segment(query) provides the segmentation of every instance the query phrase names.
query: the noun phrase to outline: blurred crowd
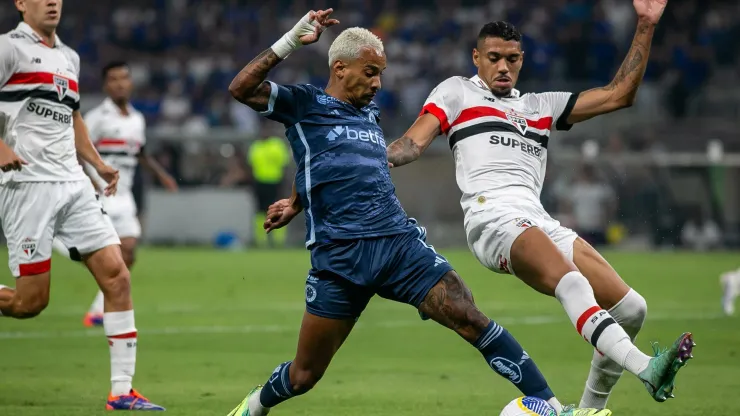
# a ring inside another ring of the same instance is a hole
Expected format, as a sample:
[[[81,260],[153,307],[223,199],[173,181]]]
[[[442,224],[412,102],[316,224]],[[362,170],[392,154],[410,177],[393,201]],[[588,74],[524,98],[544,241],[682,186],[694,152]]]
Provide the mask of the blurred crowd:
[[[367,26],[384,39],[389,63],[382,92],[377,99],[388,121],[415,116],[433,85],[452,75],[467,75],[474,72],[470,56],[479,27],[487,21],[505,19],[515,23],[525,35],[523,45],[528,57],[521,77],[543,88],[563,88],[574,83],[595,86],[609,82],[628,48],[635,25],[631,0],[506,0],[484,1],[443,0],[341,0],[337,1],[277,0],[267,2],[248,0],[201,1],[195,0],[98,0],[84,3],[66,3],[59,36],[80,53],[83,62],[81,86],[85,92],[97,92],[100,84],[99,68],[110,59],[127,59],[133,66],[138,88],[135,106],[145,113],[152,127],[187,126],[191,131],[216,126],[232,126],[248,134],[257,134],[259,122],[255,115],[229,98],[226,89],[234,74],[255,55],[269,46],[307,10],[334,6],[342,27]],[[657,33],[646,80],[666,83],[667,102],[679,108],[684,98],[708,80],[716,66],[737,67],[740,32],[740,3],[716,0],[672,0]],[[326,50],[337,30],[326,33],[324,41],[295,54],[275,71],[273,78],[286,83],[308,82],[323,86],[327,78]],[[18,22],[11,1],[1,5],[0,26],[5,32]],[[685,109],[673,108],[676,115]]]

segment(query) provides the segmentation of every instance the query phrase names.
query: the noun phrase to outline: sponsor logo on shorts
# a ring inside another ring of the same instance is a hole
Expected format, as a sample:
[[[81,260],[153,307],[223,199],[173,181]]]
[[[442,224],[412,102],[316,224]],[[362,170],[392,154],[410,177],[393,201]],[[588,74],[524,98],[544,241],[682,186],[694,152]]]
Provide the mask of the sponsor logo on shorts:
[[[33,240],[29,238],[25,238],[21,243],[21,249],[26,255],[29,258],[33,257],[36,251],[37,247],[36,242]]]
[[[517,384],[522,381],[522,376],[521,369],[519,365],[505,358],[500,357],[496,357],[490,361],[491,368],[504,377],[508,378],[512,383]]]
[[[529,220],[525,218],[516,218],[515,221],[516,226],[520,228],[528,228],[533,226],[533,223]]]

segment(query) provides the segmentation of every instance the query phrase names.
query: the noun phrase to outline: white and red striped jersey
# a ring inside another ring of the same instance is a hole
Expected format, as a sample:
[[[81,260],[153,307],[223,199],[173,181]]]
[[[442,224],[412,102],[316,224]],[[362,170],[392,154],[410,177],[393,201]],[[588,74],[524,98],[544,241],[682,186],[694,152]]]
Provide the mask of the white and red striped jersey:
[[[85,116],[85,121],[89,131],[91,139],[102,158],[106,163],[119,171],[118,193],[131,193],[135,171],[138,161],[138,156],[146,140],[145,136],[146,124],[144,116],[129,104],[127,110],[127,115],[122,114],[119,108],[110,98],[106,98],[101,104],[88,112]],[[86,169],[91,177],[104,189],[105,181],[91,168]]]
[[[77,159],[72,114],[80,107],[78,83],[80,61],[77,53],[62,43],[57,36],[53,47],[49,46],[23,21],[12,31],[0,36],[0,110],[6,122],[0,136],[14,151],[17,155],[28,163],[21,171],[0,173],[0,182],[67,181],[84,180],[85,176]]]
[[[578,95],[562,92],[551,92],[522,95],[515,89],[509,97],[496,97],[477,75],[469,79],[464,77],[452,77],[444,81],[433,90],[426,101],[421,114],[430,113],[439,119],[442,132],[446,135],[456,163],[456,180],[463,194],[461,204],[465,214],[504,199],[510,201],[541,205],[539,198],[546,170],[547,148],[551,129],[567,130],[571,127],[566,121]]]

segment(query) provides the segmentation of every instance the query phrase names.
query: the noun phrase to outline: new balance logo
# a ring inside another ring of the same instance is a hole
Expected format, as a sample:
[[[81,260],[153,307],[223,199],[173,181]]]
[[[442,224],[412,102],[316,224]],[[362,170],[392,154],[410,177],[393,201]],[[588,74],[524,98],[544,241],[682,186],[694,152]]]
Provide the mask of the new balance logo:
[[[327,140],[331,142],[338,139],[353,140],[357,140],[365,142],[370,142],[381,145],[385,147],[385,142],[381,131],[377,130],[358,130],[343,126],[336,126],[326,136]]]
[[[33,57],[31,60],[31,63],[36,64],[41,64],[41,59],[37,57]]]
[[[443,258],[440,256],[436,256],[435,261],[435,267],[439,266],[441,264],[447,263],[447,261]]]

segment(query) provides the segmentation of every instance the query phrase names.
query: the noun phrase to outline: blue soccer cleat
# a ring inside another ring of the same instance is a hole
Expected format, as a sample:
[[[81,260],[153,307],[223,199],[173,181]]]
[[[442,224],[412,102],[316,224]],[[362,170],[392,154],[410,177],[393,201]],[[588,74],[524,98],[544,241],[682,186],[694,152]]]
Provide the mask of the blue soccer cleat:
[[[150,402],[147,398],[143,396],[135,390],[131,389],[130,393],[126,395],[121,395],[117,396],[109,395],[106,406],[106,410],[151,411],[165,411],[165,408]]]

